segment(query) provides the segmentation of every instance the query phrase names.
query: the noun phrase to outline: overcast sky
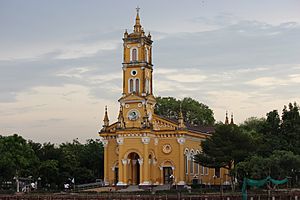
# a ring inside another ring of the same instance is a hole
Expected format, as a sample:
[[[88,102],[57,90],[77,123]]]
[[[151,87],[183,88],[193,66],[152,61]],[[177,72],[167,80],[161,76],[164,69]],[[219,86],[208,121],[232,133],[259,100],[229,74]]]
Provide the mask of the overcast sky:
[[[40,142],[49,142],[59,143],[78,138],[82,141],[91,138],[98,138],[97,132],[102,125],[104,106],[108,104],[110,121],[115,122],[119,106],[117,100],[121,96],[122,80],[122,37],[125,29],[132,30],[135,16],[135,7],[139,5],[142,26],[152,34],[153,44],[154,79],[154,92],[156,96],[191,97],[209,106],[214,112],[216,120],[224,121],[225,112],[234,113],[237,124],[252,116],[263,117],[268,112],[274,109],[282,110],[283,105],[296,101],[300,104],[300,0],[253,0],[249,1],[237,0],[189,0],[185,1],[163,0],[140,1],[60,0],[0,0],[0,135],[6,135],[17,133],[28,139]]]

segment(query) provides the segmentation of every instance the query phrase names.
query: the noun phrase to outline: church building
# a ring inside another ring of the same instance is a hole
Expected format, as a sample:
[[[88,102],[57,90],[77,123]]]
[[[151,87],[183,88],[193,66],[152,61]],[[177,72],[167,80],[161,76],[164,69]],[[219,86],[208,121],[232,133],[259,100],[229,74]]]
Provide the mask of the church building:
[[[139,10],[138,8],[132,34],[125,31],[123,39],[123,92],[119,100],[120,108],[117,121],[110,124],[107,108],[105,108],[104,122],[103,127],[99,133],[104,147],[104,180],[106,185],[126,186],[133,185],[138,185],[143,186],[169,184],[171,180],[173,184],[180,185],[190,184],[194,182],[210,185],[228,184],[229,178],[225,169],[218,168],[214,169],[203,167],[193,162],[193,156],[201,151],[201,142],[210,137],[214,130],[213,127],[196,126],[185,123],[180,110],[178,120],[169,119],[155,114],[154,109],[156,102],[153,92],[153,70],[155,69],[152,62],[152,42],[151,35],[145,33],[140,21]]]

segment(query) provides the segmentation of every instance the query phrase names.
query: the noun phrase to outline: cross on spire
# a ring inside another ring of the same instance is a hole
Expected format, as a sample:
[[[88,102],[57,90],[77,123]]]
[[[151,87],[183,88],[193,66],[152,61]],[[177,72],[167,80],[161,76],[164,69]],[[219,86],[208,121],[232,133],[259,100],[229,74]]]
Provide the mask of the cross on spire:
[[[139,33],[143,30],[142,29],[140,22],[139,11],[140,10],[139,6],[137,6],[136,11],[137,11],[135,23],[134,28],[134,32]]]

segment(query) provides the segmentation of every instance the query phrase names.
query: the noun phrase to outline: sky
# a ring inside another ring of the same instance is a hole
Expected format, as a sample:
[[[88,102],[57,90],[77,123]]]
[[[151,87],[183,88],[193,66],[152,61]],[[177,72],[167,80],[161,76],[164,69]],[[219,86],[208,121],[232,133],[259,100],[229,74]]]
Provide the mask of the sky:
[[[233,114],[237,125],[250,117],[264,117],[267,112],[275,109],[280,111],[290,102],[300,102],[300,0],[253,0],[249,1],[237,0],[189,0],[185,1],[165,0],[138,1],[96,0],[0,0],[0,135],[20,134],[25,138],[40,142],[60,143],[70,141],[77,138],[81,141],[99,138],[98,133],[102,126],[104,107],[108,106],[110,122],[116,121],[119,105],[117,100],[121,97],[122,81],[122,37],[125,29],[131,32],[134,24],[135,8],[140,7],[141,23],[146,32],[150,31],[153,39],[154,91],[155,96],[170,96],[178,98],[191,97],[209,106],[213,110],[216,121],[224,121],[226,111]]]

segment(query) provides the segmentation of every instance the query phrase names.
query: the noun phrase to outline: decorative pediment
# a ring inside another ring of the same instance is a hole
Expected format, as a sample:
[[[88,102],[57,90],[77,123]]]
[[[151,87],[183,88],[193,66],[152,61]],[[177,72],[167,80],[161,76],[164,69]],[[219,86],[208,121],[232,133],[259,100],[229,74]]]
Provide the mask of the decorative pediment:
[[[178,127],[178,123],[174,121],[174,122],[170,120],[157,115],[154,115],[153,118],[153,122],[152,120],[153,125],[153,129],[156,130],[176,130]]]
[[[119,101],[120,103],[125,102],[142,102],[146,100],[144,98],[137,95],[133,93],[130,94],[122,97],[119,99]]]

